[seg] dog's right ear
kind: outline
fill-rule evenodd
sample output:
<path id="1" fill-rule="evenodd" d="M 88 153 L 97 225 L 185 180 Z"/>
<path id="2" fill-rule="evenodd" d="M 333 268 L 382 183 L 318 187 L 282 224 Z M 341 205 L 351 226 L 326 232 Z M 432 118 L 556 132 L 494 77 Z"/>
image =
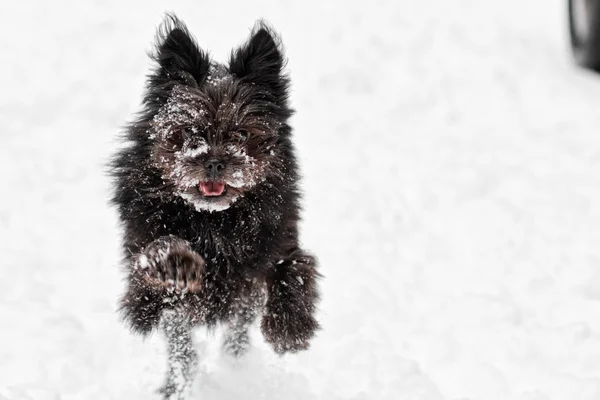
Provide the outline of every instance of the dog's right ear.
<path id="1" fill-rule="evenodd" d="M 252 84 L 261 86 L 274 96 L 275 100 L 286 101 L 289 81 L 284 71 L 285 60 L 280 38 L 267 23 L 258 20 L 247 42 L 240 47 L 232 51 L 230 58 L 229 65 L 230 72 L 243 81 Z"/>
<path id="2" fill-rule="evenodd" d="M 163 85 L 172 82 L 177 82 L 194 85 L 200 85 L 207 75 L 210 63 L 208 55 L 199 48 L 195 39 L 190 33 L 184 23 L 173 14 L 167 14 L 156 35 L 156 47 L 155 51 L 151 56 L 158 64 L 158 68 L 151 77 L 151 85 Z"/>

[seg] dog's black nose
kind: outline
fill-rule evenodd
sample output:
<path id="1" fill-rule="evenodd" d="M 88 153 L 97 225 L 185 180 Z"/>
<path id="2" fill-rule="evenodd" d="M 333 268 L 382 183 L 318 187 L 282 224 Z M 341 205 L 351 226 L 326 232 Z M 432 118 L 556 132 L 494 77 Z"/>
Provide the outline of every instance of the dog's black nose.
<path id="1" fill-rule="evenodd" d="M 208 172 L 212 177 L 216 177 L 219 174 L 224 170 L 226 165 L 224 161 L 222 159 L 218 158 L 211 158 L 205 163 L 205 167 Z"/>

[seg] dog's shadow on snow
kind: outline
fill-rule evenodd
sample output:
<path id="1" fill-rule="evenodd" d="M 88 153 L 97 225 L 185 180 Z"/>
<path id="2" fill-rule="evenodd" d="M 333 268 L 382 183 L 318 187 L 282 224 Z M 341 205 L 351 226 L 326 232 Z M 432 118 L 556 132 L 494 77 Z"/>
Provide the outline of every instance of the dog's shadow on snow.
<path id="1" fill-rule="evenodd" d="M 211 334 L 207 336 L 201 333 L 197 334 L 197 345 L 200 358 L 198 374 L 191 399 L 228 400 L 278 399 L 283 398 L 294 400 L 314 399 L 315 395 L 311 390 L 308 380 L 304 375 L 287 367 L 287 357 L 280 357 L 274 354 L 272 350 L 262 342 L 262 337 L 256 331 L 251 335 L 254 344 L 242 358 L 238 359 L 223 354 L 220 348 L 221 334 Z"/>

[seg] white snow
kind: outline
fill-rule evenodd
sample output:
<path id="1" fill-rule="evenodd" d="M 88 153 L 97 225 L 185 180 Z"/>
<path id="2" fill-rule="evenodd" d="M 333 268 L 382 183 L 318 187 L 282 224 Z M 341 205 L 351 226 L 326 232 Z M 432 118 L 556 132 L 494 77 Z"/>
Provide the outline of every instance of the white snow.
<path id="1" fill-rule="evenodd" d="M 191 145 L 191 144 L 186 142 L 183 149 L 179 152 L 175 152 L 175 156 L 178 158 L 194 158 L 204 154 L 208 153 L 209 147 L 206 142 L 203 141 L 199 143 Z"/>
<path id="2" fill-rule="evenodd" d="M 205 199 L 196 195 L 191 194 L 186 192 L 178 192 L 177 194 L 186 201 L 194 207 L 198 212 L 207 211 L 211 212 L 216 212 L 223 211 L 230 208 L 232 204 L 236 202 L 239 197 L 235 196 L 228 200 L 228 202 L 217 202 Z"/>
<path id="3" fill-rule="evenodd" d="M 250 187 L 257 181 L 256 177 L 253 177 L 251 173 L 250 175 L 247 170 L 239 169 L 231 173 L 231 177 L 227 180 L 228 185 L 235 188 Z M 248 178 L 246 177 L 248 174 Z M 243 172 L 246 171 L 246 173 Z"/>
<path id="4" fill-rule="evenodd" d="M 231 76 L 227 75 L 222 76 L 218 76 L 218 71 L 216 67 L 211 65 L 209 69 L 209 72 L 207 77 L 206 80 L 208 84 L 216 87 L 227 81 L 231 79 Z M 234 108 L 237 105 L 233 104 Z M 223 61 L 225 60 L 220 60 Z"/>
<path id="5" fill-rule="evenodd" d="M 257 0 L 217 2 L 175 1 L 169 4 L 217 59 L 225 60 L 231 47 L 243 41 L 257 17 L 269 19 L 284 38 L 293 82 L 294 128 L 304 179 L 303 245 L 318 256 L 323 274 L 320 319 L 324 328 L 307 353 L 276 357 L 253 330 L 254 345 L 246 359 L 236 362 L 220 355 L 220 333 L 197 332 L 196 341 L 200 352 L 199 377 L 194 387 L 196 399 L 451 400 L 598 400 L 600 389 L 600 77 L 573 67 L 567 45 L 566 0 L 424 0 L 286 2 Z M 4 56 L 0 66 L 0 170 L 4 171 L 0 201 L 0 400 L 157 400 L 165 370 L 166 350 L 159 335 L 146 340 L 131 335 L 116 317 L 117 300 L 124 287 L 116 212 L 107 206 L 108 184 L 102 168 L 115 147 L 115 135 L 138 108 L 148 66 L 146 55 L 165 2 L 71 2 L 0 2 L 0 39 Z"/>
<path id="6" fill-rule="evenodd" d="M 138 259 L 138 263 L 135 265 L 140 265 L 138 266 L 142 269 L 148 269 L 150 266 L 151 265 L 149 260 L 147 256 L 145 254 L 141 254 Z"/>
<path id="7" fill-rule="evenodd" d="M 157 114 L 152 118 L 151 126 L 148 130 L 149 137 L 153 139 L 157 137 L 164 139 L 169 137 L 174 134 L 174 129 L 179 129 L 182 127 L 186 127 L 194 132 L 198 130 L 197 124 L 199 119 L 206 113 L 205 109 L 199 105 L 195 96 L 187 91 L 184 86 L 178 85 L 173 88 L 171 97 L 167 101 L 165 105 L 161 107 Z"/>

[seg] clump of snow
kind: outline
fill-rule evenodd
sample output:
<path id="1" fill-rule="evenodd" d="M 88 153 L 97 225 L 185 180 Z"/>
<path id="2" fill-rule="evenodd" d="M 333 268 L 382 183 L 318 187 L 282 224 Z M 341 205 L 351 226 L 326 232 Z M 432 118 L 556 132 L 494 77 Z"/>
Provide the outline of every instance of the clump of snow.
<path id="1" fill-rule="evenodd" d="M 172 89 L 172 93 L 166 104 L 161 107 L 159 111 L 154 117 L 148 130 L 149 137 L 153 139 L 167 139 L 170 135 L 174 134 L 174 130 L 183 127 L 189 127 L 197 134 L 197 124 L 202 122 L 202 117 L 206 114 L 206 110 L 202 104 L 189 90 L 182 86 L 176 86 Z"/>
<path id="2" fill-rule="evenodd" d="M 150 267 L 150 263 L 147 256 L 145 254 L 141 254 L 139 257 L 139 265 L 141 269 L 146 269 Z"/>
<path id="3" fill-rule="evenodd" d="M 193 195 L 189 193 L 185 192 L 180 192 L 177 194 L 193 206 L 196 210 L 200 212 L 206 211 L 211 212 L 218 212 L 226 210 L 230 208 L 232 204 L 236 202 L 238 198 L 238 196 L 233 197 L 226 202 L 224 201 L 216 201 L 207 200 L 199 196 Z"/>
<path id="4" fill-rule="evenodd" d="M 166 175 L 171 181 L 175 183 L 176 187 L 183 190 L 199 185 L 200 179 L 193 169 L 189 172 L 188 169 L 192 168 L 180 160 L 177 160 L 174 168 Z"/>
<path id="5" fill-rule="evenodd" d="M 178 158 L 194 158 L 204 154 L 208 153 L 209 149 L 209 145 L 205 142 L 198 144 L 192 144 L 191 139 L 190 141 L 185 143 L 182 151 L 175 152 L 175 156 Z"/>
<path id="6" fill-rule="evenodd" d="M 232 79 L 231 75 L 226 74 L 226 72 L 218 69 L 214 64 L 209 67 L 209 71 L 208 75 L 206 79 L 206 83 L 211 86 L 217 86 L 223 83 Z"/>
<path id="7" fill-rule="evenodd" d="M 226 151 L 233 156 L 236 157 L 244 159 L 247 162 L 252 162 L 253 160 L 252 158 L 247 155 L 246 147 L 233 144 L 230 143 L 225 146 Z"/>
<path id="8" fill-rule="evenodd" d="M 236 188 L 240 188 L 248 185 L 249 181 L 250 180 L 246 180 L 244 173 L 242 170 L 237 170 L 231 174 L 231 179 L 228 179 L 227 183 L 231 186 Z"/>

